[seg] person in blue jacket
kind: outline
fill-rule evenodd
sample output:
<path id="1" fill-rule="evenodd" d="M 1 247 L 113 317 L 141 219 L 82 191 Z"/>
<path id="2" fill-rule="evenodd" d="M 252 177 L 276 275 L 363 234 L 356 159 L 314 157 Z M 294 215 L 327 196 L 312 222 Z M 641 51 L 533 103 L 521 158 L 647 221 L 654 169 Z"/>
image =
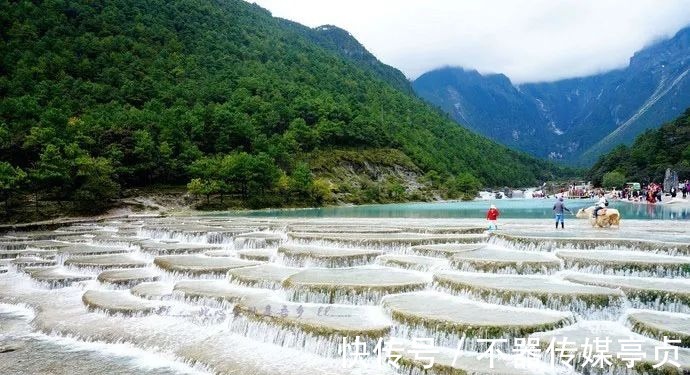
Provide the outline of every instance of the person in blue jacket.
<path id="1" fill-rule="evenodd" d="M 558 229 L 558 227 L 559 221 L 562 229 L 564 229 L 564 212 L 566 211 L 572 214 L 572 212 L 565 206 L 563 197 L 559 197 L 557 201 L 555 203 L 553 207 L 553 210 L 555 214 L 556 225 L 556 229 Z"/>

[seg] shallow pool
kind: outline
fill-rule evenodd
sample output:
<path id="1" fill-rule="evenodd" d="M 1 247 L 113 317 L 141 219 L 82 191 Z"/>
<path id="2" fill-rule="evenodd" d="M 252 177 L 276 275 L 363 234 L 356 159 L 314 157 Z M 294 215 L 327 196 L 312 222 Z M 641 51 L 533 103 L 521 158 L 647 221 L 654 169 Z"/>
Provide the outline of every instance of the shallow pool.
<path id="1" fill-rule="evenodd" d="M 551 199 L 504 199 L 489 201 L 482 200 L 467 202 L 433 202 L 347 206 L 300 209 L 277 209 L 235 212 L 227 212 L 228 215 L 242 215 L 272 217 L 349 217 L 399 218 L 403 217 L 416 218 L 484 218 L 490 204 L 495 204 L 500 211 L 502 218 L 549 218 L 553 216 L 552 208 L 555 200 Z M 658 220 L 690 220 L 690 201 L 687 203 L 647 205 L 616 201 L 612 201 L 610 206 L 619 210 L 623 219 Z M 586 199 L 566 200 L 566 205 L 574 214 L 579 209 L 595 204 L 593 200 Z"/>

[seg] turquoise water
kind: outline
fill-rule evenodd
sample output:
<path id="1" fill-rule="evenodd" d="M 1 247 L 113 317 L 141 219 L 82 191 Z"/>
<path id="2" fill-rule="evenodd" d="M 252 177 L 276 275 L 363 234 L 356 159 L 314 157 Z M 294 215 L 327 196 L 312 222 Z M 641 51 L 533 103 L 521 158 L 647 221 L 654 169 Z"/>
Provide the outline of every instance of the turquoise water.
<path id="1" fill-rule="evenodd" d="M 301 209 L 276 209 L 245 212 L 229 212 L 228 215 L 244 215 L 264 217 L 347 217 L 398 218 L 402 217 L 417 218 L 484 218 L 491 203 L 495 204 L 500 211 L 502 218 L 549 218 L 553 216 L 552 207 L 555 201 L 551 199 L 504 199 L 489 201 L 414 203 L 375 205 L 347 206 Z M 620 211 L 623 219 L 660 220 L 690 220 L 690 204 L 662 204 L 652 205 L 613 201 L 610 206 Z M 595 202 L 588 200 L 567 200 L 565 205 L 575 213 L 581 208 L 586 208 Z"/>

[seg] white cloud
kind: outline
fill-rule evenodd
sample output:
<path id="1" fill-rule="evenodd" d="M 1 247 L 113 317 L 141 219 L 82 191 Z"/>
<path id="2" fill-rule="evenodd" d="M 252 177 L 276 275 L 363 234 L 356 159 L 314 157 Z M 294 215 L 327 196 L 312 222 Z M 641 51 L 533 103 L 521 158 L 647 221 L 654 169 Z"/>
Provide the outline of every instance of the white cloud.
<path id="1" fill-rule="evenodd" d="M 349 31 L 369 50 L 382 61 L 400 69 L 411 79 L 440 66 L 459 66 L 476 69 L 483 73 L 498 72 L 506 74 L 516 83 L 551 80 L 581 76 L 626 66 L 633 53 L 656 40 L 673 36 L 678 30 L 690 23 L 690 0 L 441 0 L 366 1 L 362 0 L 251 0 L 271 11 L 275 16 L 290 19 L 312 27 L 331 23 Z"/>

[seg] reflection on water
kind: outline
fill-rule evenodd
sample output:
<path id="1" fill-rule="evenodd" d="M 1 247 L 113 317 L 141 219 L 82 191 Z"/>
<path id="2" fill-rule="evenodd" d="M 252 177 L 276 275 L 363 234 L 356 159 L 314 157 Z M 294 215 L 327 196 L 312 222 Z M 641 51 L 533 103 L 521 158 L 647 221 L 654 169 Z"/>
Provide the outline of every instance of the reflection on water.
<path id="1" fill-rule="evenodd" d="M 414 203 L 329 207 L 305 209 L 271 210 L 261 210 L 248 213 L 244 211 L 236 214 L 253 216 L 278 217 L 375 217 L 384 218 L 388 217 L 427 218 L 484 218 L 490 204 L 495 204 L 500 209 L 502 218 L 549 218 L 553 216 L 552 207 L 555 200 L 549 199 L 504 199 L 489 201 Z M 618 209 L 621 213 L 623 219 L 660 220 L 685 220 L 690 219 L 690 203 L 648 205 L 611 201 L 611 207 Z M 566 200 L 567 207 L 575 213 L 578 209 L 587 207 L 594 204 L 594 200 Z M 234 211 L 227 214 L 234 215 Z"/>

